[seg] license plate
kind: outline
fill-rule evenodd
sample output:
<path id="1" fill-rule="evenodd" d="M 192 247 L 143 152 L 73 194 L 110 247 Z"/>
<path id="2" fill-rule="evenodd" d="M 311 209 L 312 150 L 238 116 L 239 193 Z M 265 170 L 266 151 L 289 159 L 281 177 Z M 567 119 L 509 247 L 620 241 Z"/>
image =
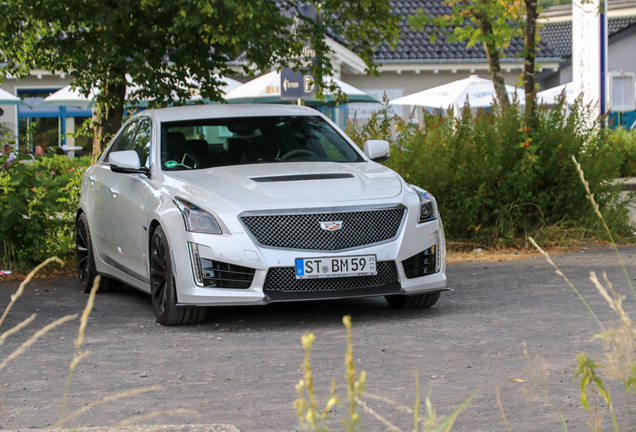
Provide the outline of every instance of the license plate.
<path id="1" fill-rule="evenodd" d="M 376 255 L 361 255 L 359 256 L 331 257 L 309 258 L 296 258 L 296 279 L 326 278 L 377 275 L 376 262 Z"/>

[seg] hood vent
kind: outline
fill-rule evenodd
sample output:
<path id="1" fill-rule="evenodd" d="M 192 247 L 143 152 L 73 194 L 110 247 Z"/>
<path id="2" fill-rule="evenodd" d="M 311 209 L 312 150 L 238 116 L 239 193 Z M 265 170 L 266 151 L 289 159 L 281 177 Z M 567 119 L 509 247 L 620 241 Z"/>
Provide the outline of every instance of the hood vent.
<path id="1" fill-rule="evenodd" d="M 322 180 L 352 178 L 355 177 L 349 173 L 317 173 L 315 174 L 302 174 L 286 175 L 278 176 L 256 177 L 250 179 L 256 182 L 276 182 L 297 181 Z"/>

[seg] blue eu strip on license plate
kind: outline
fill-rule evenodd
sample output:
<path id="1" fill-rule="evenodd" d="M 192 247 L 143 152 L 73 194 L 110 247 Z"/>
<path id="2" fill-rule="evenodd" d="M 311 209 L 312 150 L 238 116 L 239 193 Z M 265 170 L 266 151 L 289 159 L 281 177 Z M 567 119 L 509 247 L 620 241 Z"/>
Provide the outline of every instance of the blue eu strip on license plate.
<path id="1" fill-rule="evenodd" d="M 368 276 L 377 274 L 376 263 L 376 255 L 362 255 L 358 256 L 329 257 L 309 258 L 296 258 L 296 278 L 301 279 L 324 278 L 358 276 Z"/>

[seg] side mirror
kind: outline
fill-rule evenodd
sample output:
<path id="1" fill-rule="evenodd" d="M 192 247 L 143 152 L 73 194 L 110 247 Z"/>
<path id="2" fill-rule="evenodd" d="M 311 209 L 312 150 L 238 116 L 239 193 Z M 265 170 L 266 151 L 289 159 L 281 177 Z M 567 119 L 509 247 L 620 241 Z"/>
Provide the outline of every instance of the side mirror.
<path id="1" fill-rule="evenodd" d="M 372 160 L 377 162 L 381 162 L 387 160 L 389 156 L 390 152 L 390 146 L 388 141 L 382 140 L 367 140 L 364 145 L 364 154 Z"/>
<path id="2" fill-rule="evenodd" d="M 141 168 L 139 156 L 135 150 L 126 150 L 109 153 L 108 161 L 113 172 L 128 173 L 135 173 L 146 172 Z"/>

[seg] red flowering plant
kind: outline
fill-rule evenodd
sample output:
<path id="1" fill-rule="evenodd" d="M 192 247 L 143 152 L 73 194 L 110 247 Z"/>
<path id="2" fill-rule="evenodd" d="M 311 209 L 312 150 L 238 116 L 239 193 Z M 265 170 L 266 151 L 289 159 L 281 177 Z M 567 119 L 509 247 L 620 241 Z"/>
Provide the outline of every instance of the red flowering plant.
<path id="1" fill-rule="evenodd" d="M 55 156 L 17 161 L 0 171 L 0 260 L 5 268 L 28 267 L 53 255 L 64 256 L 72 252 L 74 243 L 74 216 L 78 206 L 81 177 L 84 171 L 91 163 L 90 157 L 69 159 L 65 156 Z"/>

